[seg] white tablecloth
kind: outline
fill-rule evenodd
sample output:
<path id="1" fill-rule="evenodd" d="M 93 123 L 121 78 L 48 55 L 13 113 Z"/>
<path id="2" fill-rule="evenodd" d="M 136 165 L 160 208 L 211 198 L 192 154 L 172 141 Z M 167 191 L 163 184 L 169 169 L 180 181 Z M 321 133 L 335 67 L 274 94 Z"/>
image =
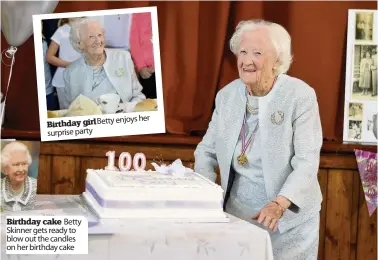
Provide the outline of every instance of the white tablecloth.
<path id="1" fill-rule="evenodd" d="M 30 259 L 43 260 L 47 259 L 88 260 L 124 259 L 139 260 L 194 260 L 198 259 L 217 260 L 234 260 L 238 259 L 259 260 L 273 260 L 271 241 L 268 232 L 249 223 L 229 215 L 230 223 L 178 223 L 143 221 L 114 221 L 112 227 L 89 228 L 89 232 L 88 255 L 5 255 L 5 224 L 4 220 L 5 214 L 2 214 L 1 259 L 17 260 Z M 38 195 L 37 199 L 36 210 L 27 215 L 42 215 L 42 212 L 57 215 L 85 215 L 89 216 L 88 211 L 84 208 L 79 196 L 45 195 Z M 117 230 L 118 234 L 93 234 L 103 232 L 104 229 Z"/>

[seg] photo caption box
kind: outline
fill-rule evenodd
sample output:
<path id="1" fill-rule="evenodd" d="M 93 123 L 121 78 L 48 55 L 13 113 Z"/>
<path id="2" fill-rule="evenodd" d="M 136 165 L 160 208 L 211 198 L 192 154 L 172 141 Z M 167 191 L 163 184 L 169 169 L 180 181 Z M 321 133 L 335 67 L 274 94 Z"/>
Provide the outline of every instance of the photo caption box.
<path id="1" fill-rule="evenodd" d="M 88 222 L 86 218 L 82 216 L 32 216 L 28 217 L 24 216 L 7 216 L 6 221 L 6 254 L 88 254 Z"/>
<path id="2" fill-rule="evenodd" d="M 50 119 L 46 121 L 46 128 L 41 129 L 41 141 L 66 140 L 88 138 L 105 137 L 114 136 L 135 135 L 159 133 L 165 133 L 165 125 L 164 116 L 159 112 L 156 111 L 152 112 L 135 113 L 95 116 L 87 116 Z"/>

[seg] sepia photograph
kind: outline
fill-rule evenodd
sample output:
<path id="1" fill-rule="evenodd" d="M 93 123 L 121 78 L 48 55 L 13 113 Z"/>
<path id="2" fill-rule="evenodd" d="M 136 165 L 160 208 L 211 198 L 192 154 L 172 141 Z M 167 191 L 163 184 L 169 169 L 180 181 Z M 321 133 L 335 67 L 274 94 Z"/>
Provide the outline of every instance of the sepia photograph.
<path id="1" fill-rule="evenodd" d="M 354 48 L 353 76 L 352 87 L 352 100 L 377 100 L 377 62 L 378 64 L 377 55 L 377 45 L 355 45 Z"/>
<path id="2" fill-rule="evenodd" d="M 32 141 L 17 141 L 1 140 L 1 195 L 0 193 L 1 201 L 1 212 L 6 211 L 11 212 L 33 210 L 35 205 L 37 190 L 37 184 L 39 165 L 39 150 L 40 142 Z"/>
<path id="3" fill-rule="evenodd" d="M 39 106 L 42 141 L 48 140 L 63 140 L 93 137 L 102 137 L 126 135 L 160 133 L 165 132 L 160 55 L 158 32 L 158 23 L 156 7 L 135 8 L 38 15 L 33 15 L 34 39 L 36 56 Z M 83 120 L 83 123 L 76 123 L 79 129 L 69 131 L 66 126 L 71 127 L 70 119 L 75 120 Z M 61 132 L 55 131 L 48 132 L 46 128 L 64 127 Z M 118 124 L 109 131 L 109 122 L 112 126 Z M 134 113 L 143 113 L 140 118 Z M 58 120 L 68 120 L 66 124 Z M 143 121 L 143 127 L 137 122 Z M 129 128 L 123 126 L 130 123 Z"/>
<path id="4" fill-rule="evenodd" d="M 355 40 L 366 41 L 372 41 L 373 39 L 373 34 L 375 29 L 374 26 L 374 13 L 372 12 L 358 12 L 356 13 L 355 26 L 356 29 L 355 34 Z"/>
<path id="5" fill-rule="evenodd" d="M 349 118 L 352 119 L 362 120 L 363 118 L 363 104 L 361 103 L 349 103 Z"/>
<path id="6" fill-rule="evenodd" d="M 348 137 L 349 139 L 360 140 L 361 140 L 362 130 L 362 121 L 356 120 L 350 120 L 349 122 L 349 126 Z"/>

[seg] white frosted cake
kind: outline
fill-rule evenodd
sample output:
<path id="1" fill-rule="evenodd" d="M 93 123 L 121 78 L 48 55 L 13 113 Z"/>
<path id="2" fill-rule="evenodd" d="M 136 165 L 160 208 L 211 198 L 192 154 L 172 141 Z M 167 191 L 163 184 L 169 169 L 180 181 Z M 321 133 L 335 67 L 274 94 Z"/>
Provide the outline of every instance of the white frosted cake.
<path id="1" fill-rule="evenodd" d="M 205 178 L 198 174 L 193 172 L 189 174 L 179 176 L 175 175 L 163 174 L 156 171 L 116 171 L 87 169 L 86 188 L 83 195 L 87 202 L 101 219 L 121 218 L 138 219 L 165 219 L 192 222 L 227 222 L 228 220 L 223 210 L 223 189 L 218 185 Z"/>

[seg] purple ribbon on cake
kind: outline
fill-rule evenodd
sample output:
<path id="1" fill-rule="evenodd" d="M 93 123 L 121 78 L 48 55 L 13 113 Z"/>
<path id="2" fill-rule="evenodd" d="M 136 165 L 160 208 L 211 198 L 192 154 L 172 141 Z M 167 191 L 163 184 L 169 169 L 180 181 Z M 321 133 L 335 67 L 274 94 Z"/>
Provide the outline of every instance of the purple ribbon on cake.
<path id="1" fill-rule="evenodd" d="M 176 177 L 183 177 L 191 175 L 193 172 L 193 170 L 189 168 L 185 167 L 180 159 L 176 159 L 172 164 L 168 165 L 162 164 L 160 167 L 159 165 L 155 163 L 151 163 L 155 170 L 156 171 L 162 174 L 169 175 Z"/>

